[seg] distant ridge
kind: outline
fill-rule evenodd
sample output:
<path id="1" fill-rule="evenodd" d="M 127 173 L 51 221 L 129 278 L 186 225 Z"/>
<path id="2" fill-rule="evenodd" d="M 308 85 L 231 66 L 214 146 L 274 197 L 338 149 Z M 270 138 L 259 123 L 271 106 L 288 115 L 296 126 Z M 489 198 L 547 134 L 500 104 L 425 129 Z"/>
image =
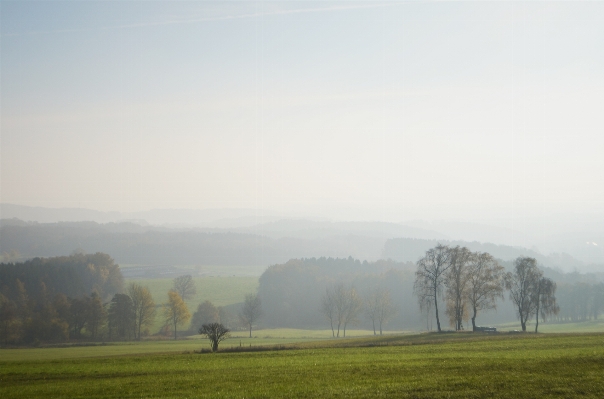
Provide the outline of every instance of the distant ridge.
<path id="1" fill-rule="evenodd" d="M 104 223 L 130 221 L 141 224 L 147 224 L 197 227 L 212 227 L 219 228 L 248 226 L 277 220 L 281 218 L 277 213 L 262 210 L 246 209 L 204 209 L 200 210 L 184 209 L 158 209 L 136 212 L 105 212 L 81 208 L 56 208 L 34 207 L 11 204 L 0 204 L 0 219 L 7 219 L 16 218 L 25 221 L 33 221 L 44 223 L 91 221 L 99 223 Z"/>

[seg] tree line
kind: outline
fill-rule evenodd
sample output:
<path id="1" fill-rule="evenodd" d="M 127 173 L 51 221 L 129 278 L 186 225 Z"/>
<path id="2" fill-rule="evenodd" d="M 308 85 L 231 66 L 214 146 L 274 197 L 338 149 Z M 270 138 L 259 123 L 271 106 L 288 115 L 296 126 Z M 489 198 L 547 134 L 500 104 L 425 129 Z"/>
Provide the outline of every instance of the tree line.
<path id="1" fill-rule="evenodd" d="M 123 281 L 119 267 L 107 254 L 98 253 L 93 255 L 75 254 L 67 257 L 47 258 L 38 258 L 22 263 L 0 264 L 0 343 L 4 345 L 35 344 L 45 342 L 63 342 L 71 340 L 140 340 L 151 333 L 159 316 L 163 326 L 160 332 L 166 335 L 171 334 L 176 339 L 180 330 L 192 319 L 189 330 L 183 332 L 196 335 L 204 325 L 216 323 L 222 327 L 213 330 L 225 332 L 225 326 L 234 323 L 229 311 L 222 307 L 216 307 L 209 301 L 201 302 L 192 316 L 185 302 L 196 296 L 196 287 L 191 275 L 177 277 L 168 293 L 166 302 L 159 305 L 155 303 L 148 287 L 132 282 L 123 290 Z M 238 314 L 238 322 L 251 332 L 262 314 L 261 303 L 256 294 L 248 294 Z"/>
<path id="2" fill-rule="evenodd" d="M 514 271 L 506 273 L 504 268 L 490 254 L 483 252 L 473 252 L 465 247 L 451 247 L 440 244 L 426 251 L 424 256 L 418 260 L 414 290 L 422 310 L 434 309 L 438 331 L 442 332 L 439 309 L 439 299 L 444 300 L 449 323 L 457 330 L 464 329 L 463 322 L 471 316 L 473 332 L 477 329 L 476 318 L 479 312 L 496 308 L 496 300 L 503 297 L 504 289 L 509 291 L 509 298 L 513 303 L 523 331 L 526 331 L 526 323 L 534 317 L 536 318 L 535 331 L 538 332 L 539 316 L 543 320 L 550 316 L 558 314 L 559 308 L 556 302 L 555 292 L 557 287 L 554 281 L 544 276 L 535 259 L 528 257 L 518 257 L 514 262 Z"/>
<path id="3" fill-rule="evenodd" d="M 560 310 L 558 314 L 553 317 L 553 320 L 560 322 L 579 322 L 591 320 L 597 320 L 600 315 L 604 312 L 604 283 L 595 283 L 577 282 L 573 284 L 560 284 L 556 293 L 557 301 L 560 305 Z"/>

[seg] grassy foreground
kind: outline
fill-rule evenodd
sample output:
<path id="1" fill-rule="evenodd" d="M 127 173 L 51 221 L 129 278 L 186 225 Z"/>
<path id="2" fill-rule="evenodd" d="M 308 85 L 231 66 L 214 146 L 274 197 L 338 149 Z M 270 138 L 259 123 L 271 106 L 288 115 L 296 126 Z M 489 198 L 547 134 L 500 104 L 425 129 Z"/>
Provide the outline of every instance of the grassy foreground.
<path id="1" fill-rule="evenodd" d="M 604 334 L 475 336 L 471 334 L 425 334 L 412 336 L 389 336 L 373 338 L 334 340 L 300 344 L 296 350 L 206 354 L 191 353 L 149 354 L 61 360 L 35 360 L 5 361 L 0 350 L 0 398 L 62 397 L 81 398 L 199 397 L 203 398 L 342 397 L 474 398 L 491 397 L 520 397 L 524 398 L 571 397 L 604 398 Z"/>

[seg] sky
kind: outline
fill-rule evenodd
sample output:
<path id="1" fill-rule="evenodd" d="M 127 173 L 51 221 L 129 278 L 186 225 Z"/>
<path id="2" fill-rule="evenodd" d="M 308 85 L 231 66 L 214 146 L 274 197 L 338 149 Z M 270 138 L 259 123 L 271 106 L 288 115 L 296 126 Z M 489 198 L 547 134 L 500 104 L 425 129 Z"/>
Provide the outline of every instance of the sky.
<path id="1" fill-rule="evenodd" d="M 446 219 L 465 220 L 519 227 L 528 220 L 546 221 L 553 214 L 604 214 L 604 2 L 343 2 L 69 1 L 19 2 L 0 1 L 0 202 L 45 207 L 74 207 L 127 212 L 160 208 L 245 208 L 269 210 L 289 215 L 312 215 L 339 220 L 373 220 L 390 221 Z"/>

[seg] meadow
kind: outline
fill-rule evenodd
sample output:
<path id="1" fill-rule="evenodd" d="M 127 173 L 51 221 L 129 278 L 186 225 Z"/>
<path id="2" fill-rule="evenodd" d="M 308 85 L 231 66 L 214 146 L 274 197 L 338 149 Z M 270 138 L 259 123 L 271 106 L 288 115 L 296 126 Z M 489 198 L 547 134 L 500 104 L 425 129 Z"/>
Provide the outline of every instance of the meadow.
<path id="1" fill-rule="evenodd" d="M 197 292 L 194 298 L 186 302 L 190 311 L 194 312 L 198 304 L 206 300 L 210 301 L 216 306 L 223 306 L 243 302 L 246 294 L 252 293 L 256 292 L 258 285 L 258 277 L 246 276 L 218 276 L 214 277 L 193 277 Z M 148 287 L 156 304 L 161 304 L 168 301 L 168 291 L 173 288 L 173 279 L 169 278 L 156 278 L 152 279 L 126 279 L 123 286 L 127 288 L 128 284 L 132 282 Z"/>
<path id="2" fill-rule="evenodd" d="M 44 355 L 46 349 L 19 349 L 32 353 L 27 358 L 10 356 L 6 349 L 0 352 L 0 398 L 66 397 L 79 398 L 133 398 L 147 397 L 178 398 L 197 397 L 201 398 L 344 397 L 466 398 L 503 397 L 541 398 L 558 397 L 574 397 L 597 398 L 604 397 L 604 334 L 502 334 L 488 335 L 465 333 L 444 334 L 387 335 L 380 337 L 320 340 L 280 345 L 281 350 L 238 352 L 198 353 L 185 349 L 185 340 L 170 343 L 177 352 L 167 353 L 168 344 L 157 353 L 142 353 L 145 346 L 150 349 L 153 343 L 141 343 L 131 345 L 142 350 L 137 354 L 90 353 L 90 357 L 60 358 Z M 83 348 L 59 348 L 67 352 Z"/>

